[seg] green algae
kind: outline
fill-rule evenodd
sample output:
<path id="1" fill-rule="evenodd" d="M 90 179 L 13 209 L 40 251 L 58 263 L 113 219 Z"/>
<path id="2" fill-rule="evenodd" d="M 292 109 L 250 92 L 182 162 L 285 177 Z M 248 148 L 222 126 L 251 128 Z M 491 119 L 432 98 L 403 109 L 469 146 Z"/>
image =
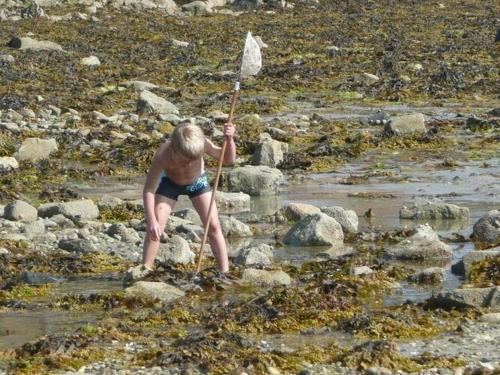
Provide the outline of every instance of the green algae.
<path id="1" fill-rule="evenodd" d="M 478 286 L 483 286 L 500 285 L 500 256 L 496 256 L 494 257 L 489 257 L 485 259 L 479 261 L 473 262 L 470 268 L 468 275 L 468 279 L 473 283 Z"/>

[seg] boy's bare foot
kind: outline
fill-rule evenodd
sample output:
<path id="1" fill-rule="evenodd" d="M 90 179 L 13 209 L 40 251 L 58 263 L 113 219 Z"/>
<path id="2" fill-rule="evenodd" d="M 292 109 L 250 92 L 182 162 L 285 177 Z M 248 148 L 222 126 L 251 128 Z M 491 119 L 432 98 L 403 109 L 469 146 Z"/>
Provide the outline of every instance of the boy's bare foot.
<path id="1" fill-rule="evenodd" d="M 143 264 L 137 266 L 131 267 L 127 270 L 123 279 L 123 283 L 124 287 L 131 285 L 133 283 L 143 279 L 153 272 L 153 269 Z"/>

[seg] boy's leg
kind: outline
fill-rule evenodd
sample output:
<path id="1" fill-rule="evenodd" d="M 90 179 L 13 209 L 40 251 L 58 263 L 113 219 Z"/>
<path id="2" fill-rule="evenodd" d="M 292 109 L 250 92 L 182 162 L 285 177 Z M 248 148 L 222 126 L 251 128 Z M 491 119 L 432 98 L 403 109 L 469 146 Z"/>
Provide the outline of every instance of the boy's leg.
<path id="1" fill-rule="evenodd" d="M 212 251 L 218 264 L 220 272 L 229 272 L 229 264 L 225 239 L 224 239 L 218 217 L 218 211 L 214 203 L 208 236 Z M 191 198 L 194 207 L 198 213 L 205 227 L 207 226 L 208 213 L 211 197 L 211 191 Z"/>
<path id="2" fill-rule="evenodd" d="M 177 201 L 158 194 L 155 194 L 155 214 L 162 232 L 163 231 L 167 222 L 169 216 Z M 158 251 L 160 242 L 151 239 L 149 231 L 147 231 L 146 236 L 144 241 L 143 254 L 143 258 L 142 262 L 146 267 L 153 268 L 155 259 Z"/>

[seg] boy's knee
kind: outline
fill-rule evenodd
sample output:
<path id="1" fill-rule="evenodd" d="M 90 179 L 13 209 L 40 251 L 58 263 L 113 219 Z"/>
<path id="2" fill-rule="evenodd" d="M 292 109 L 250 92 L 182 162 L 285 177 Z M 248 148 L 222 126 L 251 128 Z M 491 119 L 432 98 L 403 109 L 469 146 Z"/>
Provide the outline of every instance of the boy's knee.
<path id="1" fill-rule="evenodd" d="M 214 219 L 216 220 L 211 220 L 209 230 L 210 235 L 215 235 L 222 231 L 220 223 L 218 219 Z"/>

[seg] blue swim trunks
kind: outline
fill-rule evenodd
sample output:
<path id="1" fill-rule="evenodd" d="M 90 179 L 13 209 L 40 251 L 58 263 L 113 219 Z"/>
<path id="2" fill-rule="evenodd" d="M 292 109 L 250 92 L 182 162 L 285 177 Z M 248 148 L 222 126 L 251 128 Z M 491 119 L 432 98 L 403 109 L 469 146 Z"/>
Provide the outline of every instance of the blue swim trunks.
<path id="1" fill-rule="evenodd" d="M 210 191 L 212 190 L 208 180 L 207 172 L 202 173 L 192 184 L 186 185 L 179 185 L 174 182 L 170 180 L 166 172 L 163 172 L 160 181 L 159 185 L 156 191 L 156 194 L 162 195 L 173 200 L 177 200 L 179 195 L 187 195 L 192 198 Z"/>

